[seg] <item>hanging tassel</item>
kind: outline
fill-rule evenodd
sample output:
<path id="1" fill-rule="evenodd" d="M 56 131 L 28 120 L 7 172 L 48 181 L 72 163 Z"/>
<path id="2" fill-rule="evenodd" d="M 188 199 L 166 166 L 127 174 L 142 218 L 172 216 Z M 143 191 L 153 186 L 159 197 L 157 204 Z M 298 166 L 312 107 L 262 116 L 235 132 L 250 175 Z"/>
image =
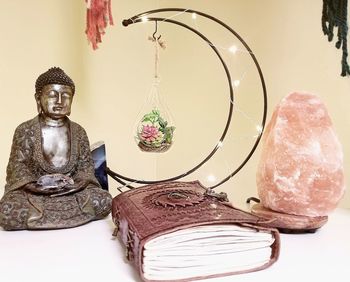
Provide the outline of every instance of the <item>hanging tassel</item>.
<path id="1" fill-rule="evenodd" d="M 105 29 L 108 25 L 108 23 L 113 26 L 113 20 L 111 10 L 111 0 L 85 0 L 87 7 L 86 22 L 87 24 L 85 33 L 86 33 L 89 42 L 91 43 L 94 50 L 98 49 L 98 43 L 102 43 L 102 37 L 105 33 Z"/>
<path id="2" fill-rule="evenodd" d="M 347 41 L 348 28 L 347 21 L 347 0 L 323 0 L 322 23 L 322 29 L 324 34 L 328 36 L 328 41 L 332 41 L 334 36 L 334 28 L 338 28 L 337 36 L 338 40 L 335 45 L 339 50 L 342 46 L 342 59 L 341 63 L 342 65 L 342 69 L 341 76 L 350 75 L 350 70 L 349 65 L 347 61 L 348 54 Z"/>
<path id="3" fill-rule="evenodd" d="M 149 36 L 148 39 L 149 40 L 153 42 L 154 42 L 155 46 L 155 71 L 154 76 L 156 79 L 159 78 L 159 47 L 162 47 L 160 48 L 165 49 L 166 47 L 165 42 L 162 40 L 160 40 L 160 37 L 155 37 Z"/>

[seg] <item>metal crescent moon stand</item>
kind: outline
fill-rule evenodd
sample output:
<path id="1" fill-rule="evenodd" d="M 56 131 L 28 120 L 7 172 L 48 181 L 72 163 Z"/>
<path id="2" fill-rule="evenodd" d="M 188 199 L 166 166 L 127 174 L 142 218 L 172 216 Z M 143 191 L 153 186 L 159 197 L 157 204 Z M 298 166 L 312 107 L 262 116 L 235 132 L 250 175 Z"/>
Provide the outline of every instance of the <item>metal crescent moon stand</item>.
<path id="1" fill-rule="evenodd" d="M 210 46 L 217 56 L 225 71 L 229 88 L 230 104 L 227 121 L 222 134 L 218 142 L 214 148 L 204 160 L 188 171 L 173 177 L 165 179 L 153 181 L 140 180 L 127 177 L 113 171 L 107 167 L 106 171 L 108 175 L 121 184 L 130 189 L 134 188 L 131 184 L 150 184 L 177 180 L 189 175 L 195 171 L 208 161 L 217 151 L 222 143 L 230 126 L 233 110 L 233 104 L 234 100 L 233 89 L 231 83 L 231 76 L 226 64 L 216 47 L 212 44 L 210 40 L 197 30 L 181 22 L 169 18 L 155 17 L 150 17 L 150 15 L 165 12 L 194 13 L 215 22 L 227 30 L 240 41 L 249 53 L 259 74 L 260 79 L 263 92 L 263 96 L 264 106 L 263 104 L 262 128 L 251 150 L 243 161 L 233 172 L 213 186 L 206 189 L 213 189 L 227 181 L 240 171 L 252 156 L 260 141 L 265 125 L 267 113 L 267 100 L 266 87 L 261 69 L 254 54 L 244 40 L 240 37 L 238 33 L 221 21 L 214 17 L 204 13 L 190 9 L 174 8 L 165 8 L 148 11 L 134 16 L 128 19 L 123 20 L 122 24 L 126 27 L 132 24 L 143 22 L 144 17 L 147 17 L 147 21 L 164 22 L 177 25 L 189 30 L 198 36 Z M 260 224 L 270 227 L 278 228 L 282 233 L 313 233 L 327 222 L 328 218 L 327 216 L 314 217 L 286 214 L 274 211 L 266 208 L 261 204 L 259 199 L 252 197 L 246 200 L 249 204 L 251 200 L 258 203 L 251 207 L 251 212 L 256 215 L 266 219 L 267 220 Z M 117 189 L 122 192 L 120 188 Z"/>
<path id="2" fill-rule="evenodd" d="M 231 28 L 221 21 L 214 17 L 198 11 L 180 8 L 165 8 L 163 9 L 158 9 L 145 12 L 134 16 L 128 19 L 123 20 L 122 24 L 126 27 L 132 24 L 143 22 L 143 18 L 147 16 L 147 21 L 160 22 L 165 22 L 177 25 L 189 30 L 200 37 L 203 40 L 210 46 L 217 56 L 225 71 L 229 88 L 230 103 L 227 121 L 222 134 L 218 142 L 214 148 L 204 160 L 188 171 L 176 176 L 165 179 L 157 180 L 143 180 L 135 179 L 125 176 L 113 171 L 107 167 L 106 171 L 108 175 L 121 184 L 130 189 L 135 188 L 130 184 L 149 184 L 172 181 L 178 180 L 189 175 L 195 171 L 208 161 L 216 152 L 220 148 L 230 126 L 233 110 L 233 104 L 234 98 L 230 72 L 225 62 L 216 47 L 212 44 L 210 40 L 197 30 L 181 22 L 169 18 L 155 17 L 150 17 L 150 15 L 165 12 L 196 13 L 196 14 L 212 20 L 226 29 L 241 42 L 248 52 L 253 60 L 259 75 L 263 92 L 263 97 L 264 105 L 261 125 L 262 129 L 257 138 L 251 150 L 243 161 L 233 172 L 213 186 L 206 188 L 213 189 L 229 180 L 231 178 L 246 164 L 253 154 L 257 147 L 262 135 L 266 120 L 267 110 L 267 100 L 266 87 L 261 69 L 252 51 L 242 38 Z"/>

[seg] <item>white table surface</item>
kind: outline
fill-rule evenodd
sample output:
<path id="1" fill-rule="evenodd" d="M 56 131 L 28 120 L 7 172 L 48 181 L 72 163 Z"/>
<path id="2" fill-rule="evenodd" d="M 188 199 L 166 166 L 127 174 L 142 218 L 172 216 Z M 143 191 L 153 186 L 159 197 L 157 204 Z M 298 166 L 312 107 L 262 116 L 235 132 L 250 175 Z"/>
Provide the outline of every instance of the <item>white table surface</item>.
<path id="1" fill-rule="evenodd" d="M 114 227 L 110 217 L 103 220 L 92 222 L 83 226 L 71 229 L 44 231 L 6 231 L 0 230 L 0 282 L 14 282 L 19 281 L 24 282 L 33 281 L 37 282 L 74 281 L 111 281 L 122 282 L 141 281 L 136 272 L 128 262 L 124 260 L 124 250 L 119 240 L 112 237 Z M 294 281 L 298 280 L 303 281 L 310 279 L 309 281 L 350 281 L 350 210 L 338 209 L 329 216 L 329 222 L 314 234 L 292 235 L 281 234 L 281 251 L 279 260 L 269 268 L 258 272 L 205 280 L 209 282 L 238 281 Z"/>

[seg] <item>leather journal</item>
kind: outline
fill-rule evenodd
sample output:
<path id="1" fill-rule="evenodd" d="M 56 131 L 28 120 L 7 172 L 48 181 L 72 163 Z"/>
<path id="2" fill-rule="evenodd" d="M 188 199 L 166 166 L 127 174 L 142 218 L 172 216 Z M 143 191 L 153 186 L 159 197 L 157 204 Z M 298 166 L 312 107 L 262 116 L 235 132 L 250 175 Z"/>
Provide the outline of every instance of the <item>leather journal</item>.
<path id="1" fill-rule="evenodd" d="M 118 235 L 125 246 L 127 259 L 133 263 L 140 275 L 143 281 L 187 281 L 250 272 L 265 269 L 278 259 L 280 244 L 279 234 L 276 229 L 259 226 L 264 220 L 254 215 L 236 208 L 229 204 L 224 193 L 218 194 L 202 186 L 197 180 L 193 182 L 167 182 L 148 185 L 119 194 L 113 199 L 112 216 L 117 232 L 113 235 Z"/>

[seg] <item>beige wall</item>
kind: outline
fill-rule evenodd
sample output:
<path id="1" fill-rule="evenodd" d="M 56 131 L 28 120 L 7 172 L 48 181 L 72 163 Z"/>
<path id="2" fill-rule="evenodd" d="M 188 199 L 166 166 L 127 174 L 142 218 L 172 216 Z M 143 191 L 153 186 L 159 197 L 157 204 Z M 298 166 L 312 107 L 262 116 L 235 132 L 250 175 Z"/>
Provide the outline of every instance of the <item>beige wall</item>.
<path id="1" fill-rule="evenodd" d="M 12 138 L 15 128 L 18 124 L 36 115 L 34 95 L 34 84 L 37 76 L 51 66 L 59 65 L 68 70 L 70 74 L 80 82 L 82 81 L 82 65 L 81 45 L 86 43 L 81 39 L 76 40 L 80 32 L 83 15 L 83 5 L 77 6 L 71 6 L 69 0 L 27 1 L 16 0 L 12 1 L 0 0 L 0 31 L 1 37 L 0 52 L 1 56 L 0 63 L 0 83 L 2 107 L 0 113 L 1 124 L 0 129 L 0 191 L 2 195 L 6 174 L 6 167 L 9 155 Z"/>
<path id="2" fill-rule="evenodd" d="M 350 137 L 348 131 L 350 120 L 347 107 L 350 103 L 350 78 L 340 78 L 340 52 L 333 47 L 334 43 L 328 43 L 321 30 L 321 1 L 253 0 L 159 1 L 112 1 L 115 26 L 109 27 L 98 50 L 93 52 L 85 39 L 85 1 L 56 0 L 40 1 L 1 0 L 0 31 L 2 36 L 0 70 L 0 81 L 2 102 L 0 136 L 0 192 L 2 193 L 13 131 L 18 124 L 36 114 L 34 99 L 34 83 L 37 76 L 51 66 L 61 66 L 76 82 L 77 90 L 71 118 L 83 125 L 88 132 L 91 143 L 100 140 L 106 141 L 109 167 L 130 177 L 147 178 L 165 177 L 192 167 L 193 161 L 203 160 L 202 150 L 206 151 L 213 147 L 222 130 L 221 125 L 226 120 L 227 102 L 227 87 L 222 69 L 212 52 L 192 34 L 170 26 L 161 25 L 162 36 L 167 42 L 167 48 L 161 55 L 162 92 L 172 110 L 177 128 L 177 144 L 169 154 L 161 156 L 143 154 L 138 151 L 132 138 L 132 131 L 144 99 L 148 94 L 153 72 L 153 49 L 146 37 L 153 32 L 153 24 L 138 24 L 125 28 L 120 24 L 123 19 L 143 11 L 164 7 L 183 7 L 195 9 L 216 16 L 229 25 L 241 35 L 253 50 L 262 68 L 268 89 L 269 110 L 268 119 L 277 102 L 291 91 L 302 90 L 318 94 L 326 104 L 344 149 L 346 176 L 350 177 Z M 243 206 L 246 197 L 256 195 L 255 174 L 260 149 L 238 174 L 219 189 L 228 192 L 231 199 L 237 206 Z M 226 176 L 242 157 L 238 151 L 247 149 L 247 144 L 234 139 L 231 131 L 233 143 L 225 145 L 226 151 L 219 152 L 211 163 L 193 176 L 205 182 L 207 174 L 214 173 L 218 178 Z M 258 89 L 253 69 L 248 67 L 246 90 L 252 95 L 240 98 L 245 109 L 254 120 L 259 120 L 254 114 L 262 102 L 248 91 Z M 220 40 L 222 35 L 204 22 L 198 21 L 197 27 Z M 350 197 L 348 192 L 341 202 L 341 206 L 350 208 Z M 245 134 L 242 121 L 242 128 L 237 123 L 233 126 L 241 135 Z M 240 65 L 233 72 L 244 73 L 245 69 Z M 111 193 L 116 194 L 116 183 L 112 182 Z M 228 45 L 227 36 L 222 36 L 224 44 Z"/>

